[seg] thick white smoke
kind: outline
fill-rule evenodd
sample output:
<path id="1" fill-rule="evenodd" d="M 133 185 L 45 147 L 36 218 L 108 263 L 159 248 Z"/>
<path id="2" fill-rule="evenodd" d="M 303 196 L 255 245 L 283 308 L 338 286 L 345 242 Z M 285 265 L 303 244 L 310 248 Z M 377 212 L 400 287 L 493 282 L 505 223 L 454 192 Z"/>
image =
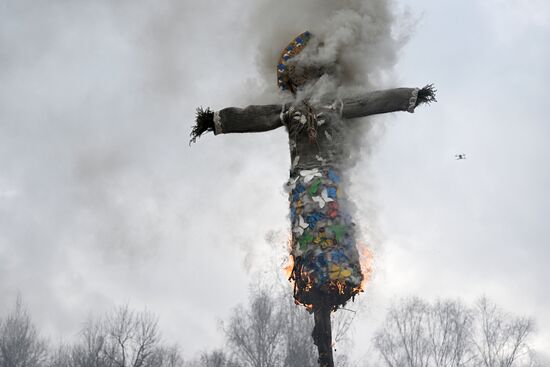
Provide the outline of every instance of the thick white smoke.
<path id="1" fill-rule="evenodd" d="M 356 94 L 369 90 L 397 87 L 393 71 L 401 48 L 407 42 L 410 32 L 410 16 L 405 12 L 400 12 L 392 1 L 382 0 L 346 0 L 342 1 L 320 0 L 305 0 L 297 2 L 290 0 L 275 1 L 261 0 L 251 12 L 250 28 L 251 42 L 258 44 L 256 63 L 261 85 L 264 89 L 264 94 L 258 98 L 256 89 L 251 99 L 264 103 L 269 103 L 286 96 L 278 92 L 276 82 L 276 66 L 282 49 L 296 36 L 308 29 L 315 37 L 297 58 L 307 58 L 316 63 L 334 66 L 338 71 L 338 78 L 322 77 L 306 94 L 314 98 L 329 94 L 336 94 L 340 97 Z M 345 131 L 349 135 L 347 143 L 350 147 L 350 158 L 346 162 L 348 167 L 354 166 L 363 153 L 367 153 L 376 140 L 374 134 L 369 134 L 370 126 L 367 118 L 359 123 L 347 124 Z"/>
<path id="2" fill-rule="evenodd" d="M 308 57 L 322 63 L 333 63 L 339 67 L 342 72 L 341 84 L 350 87 L 374 88 L 389 84 L 392 80 L 391 72 L 397 60 L 398 51 L 406 39 L 401 35 L 406 33 L 396 28 L 397 14 L 391 1 L 381 0 L 368 1 L 358 0 L 333 1 L 327 0 L 305 0 L 298 2 L 289 0 L 277 1 L 262 0 L 252 13 L 251 34 L 255 35 L 255 40 L 259 45 L 257 57 L 257 64 L 260 75 L 267 84 L 276 86 L 275 67 L 281 51 L 293 38 L 307 29 L 316 37 L 311 43 L 322 42 L 323 46 L 317 51 L 315 47 L 306 47 L 303 57 Z"/>

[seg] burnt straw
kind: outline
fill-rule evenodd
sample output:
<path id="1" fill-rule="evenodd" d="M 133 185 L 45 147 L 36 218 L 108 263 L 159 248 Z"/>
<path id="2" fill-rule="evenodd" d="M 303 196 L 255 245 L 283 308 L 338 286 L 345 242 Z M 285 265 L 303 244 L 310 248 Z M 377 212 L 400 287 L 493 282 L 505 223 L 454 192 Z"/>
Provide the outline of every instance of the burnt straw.
<path id="1" fill-rule="evenodd" d="M 192 129 L 190 136 L 190 140 L 189 144 L 195 143 L 197 138 L 198 138 L 204 133 L 208 131 L 214 131 L 214 113 L 208 106 L 205 110 L 201 107 L 198 107 L 196 111 L 196 125 Z"/>
<path id="2" fill-rule="evenodd" d="M 424 103 L 429 104 L 433 102 L 437 102 L 435 95 L 437 91 L 434 87 L 433 84 L 429 84 L 424 87 L 418 91 L 418 95 L 416 103 L 416 107 L 417 106 Z"/>

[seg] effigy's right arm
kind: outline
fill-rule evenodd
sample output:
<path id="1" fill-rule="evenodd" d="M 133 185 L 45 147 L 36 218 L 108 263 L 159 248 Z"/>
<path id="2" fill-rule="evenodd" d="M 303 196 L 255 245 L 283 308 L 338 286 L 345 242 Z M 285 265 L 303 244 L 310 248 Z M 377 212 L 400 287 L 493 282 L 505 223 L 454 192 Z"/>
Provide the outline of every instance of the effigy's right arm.
<path id="1" fill-rule="evenodd" d="M 283 109 L 282 105 L 272 104 L 274 105 L 254 105 L 243 108 L 230 107 L 217 111 L 213 111 L 209 108 L 198 108 L 196 116 L 196 124 L 192 129 L 190 142 L 195 142 L 197 138 L 206 132 L 211 131 L 216 135 L 220 134 L 233 133 L 263 132 L 275 129 L 283 125 L 281 115 Z"/>

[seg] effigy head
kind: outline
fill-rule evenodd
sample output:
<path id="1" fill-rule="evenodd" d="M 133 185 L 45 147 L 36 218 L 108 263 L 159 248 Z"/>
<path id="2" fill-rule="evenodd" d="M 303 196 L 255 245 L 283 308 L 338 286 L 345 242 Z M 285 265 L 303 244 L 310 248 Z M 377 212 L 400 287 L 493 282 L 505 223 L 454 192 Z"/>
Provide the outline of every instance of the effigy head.
<path id="1" fill-rule="evenodd" d="M 297 90 L 309 83 L 314 82 L 324 75 L 334 73 L 334 66 L 329 64 L 316 61 L 310 58 L 304 57 L 304 50 L 310 43 L 310 48 L 315 46 L 311 45 L 312 35 L 308 30 L 295 38 L 289 44 L 281 53 L 277 67 L 277 79 L 278 85 L 281 90 L 287 90 L 295 94 Z"/>

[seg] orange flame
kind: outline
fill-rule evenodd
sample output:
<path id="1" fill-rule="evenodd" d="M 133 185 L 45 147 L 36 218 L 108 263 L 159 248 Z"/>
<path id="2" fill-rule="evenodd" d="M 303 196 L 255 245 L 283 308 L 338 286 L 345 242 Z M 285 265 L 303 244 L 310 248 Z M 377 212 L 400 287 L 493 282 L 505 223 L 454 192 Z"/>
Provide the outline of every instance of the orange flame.
<path id="1" fill-rule="evenodd" d="M 361 270 L 363 274 L 363 279 L 360 286 L 361 290 L 365 289 L 367 284 L 372 277 L 374 256 L 372 250 L 368 248 L 365 244 L 359 243 L 358 248 L 360 255 L 360 260 Z"/>
<path id="2" fill-rule="evenodd" d="M 291 253 L 292 253 L 292 235 L 291 232 L 288 236 L 287 245 L 288 252 L 290 255 L 286 264 L 283 268 L 284 273 L 286 278 L 287 279 L 292 282 L 291 277 L 294 266 L 294 257 Z"/>
<path id="3" fill-rule="evenodd" d="M 358 242 L 357 247 L 359 254 L 359 260 L 363 278 L 360 285 L 352 290 L 352 296 L 365 290 L 368 282 L 372 279 L 374 255 L 372 250 L 368 248 L 366 244 Z M 291 254 L 283 267 L 283 271 L 286 277 L 292 285 L 294 283 L 294 279 L 292 279 L 295 262 L 294 256 Z M 340 295 L 344 295 L 349 294 L 350 290 L 347 284 L 338 279 L 330 281 L 330 287 L 334 287 Z M 314 287 L 314 282 L 310 275 L 304 272 L 300 274 L 302 280 L 307 280 L 305 287 L 302 285 L 304 291 L 306 292 L 310 290 Z M 313 305 L 304 303 L 297 300 L 295 300 L 296 305 L 304 305 L 309 312 L 313 312 Z M 292 235 L 289 235 L 288 244 L 289 252 L 292 252 Z"/>
<path id="4" fill-rule="evenodd" d="M 294 266 L 294 257 L 291 255 L 290 254 L 288 261 L 284 267 L 283 269 L 286 279 L 290 279 Z"/>

